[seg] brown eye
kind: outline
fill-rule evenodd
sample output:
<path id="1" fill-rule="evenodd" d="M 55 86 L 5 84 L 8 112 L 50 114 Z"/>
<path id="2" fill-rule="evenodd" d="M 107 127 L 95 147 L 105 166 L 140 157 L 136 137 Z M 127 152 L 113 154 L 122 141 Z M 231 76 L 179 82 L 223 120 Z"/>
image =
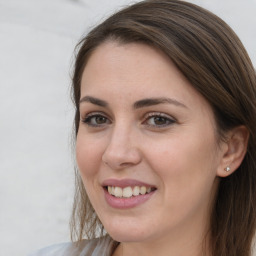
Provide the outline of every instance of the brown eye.
<path id="1" fill-rule="evenodd" d="M 152 118 L 154 119 L 154 124 L 157 125 L 165 125 L 168 121 L 166 118 L 162 117 L 156 117 Z"/>
<path id="2" fill-rule="evenodd" d="M 105 117 L 101 116 L 98 116 L 94 117 L 95 121 L 94 119 L 95 124 L 101 124 L 105 123 L 107 119 Z M 92 119 L 93 121 L 93 118 Z"/>
<path id="3" fill-rule="evenodd" d="M 151 116 L 144 122 L 149 126 L 162 128 L 161 127 L 169 126 L 167 125 L 171 125 L 176 122 L 174 121 L 176 120 L 171 119 L 169 116 L 165 116 L 162 114 L 155 114 Z"/>
<path id="4" fill-rule="evenodd" d="M 90 115 L 86 117 L 86 118 L 82 120 L 83 122 L 90 126 L 99 126 L 110 123 L 109 119 L 106 117 L 102 115 L 96 114 L 94 115 Z"/>

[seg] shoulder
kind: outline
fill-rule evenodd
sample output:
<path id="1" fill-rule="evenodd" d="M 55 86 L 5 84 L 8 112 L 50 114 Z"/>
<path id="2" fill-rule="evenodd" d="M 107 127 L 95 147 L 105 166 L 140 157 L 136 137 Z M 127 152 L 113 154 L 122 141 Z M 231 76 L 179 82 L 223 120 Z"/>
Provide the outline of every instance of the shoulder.
<path id="1" fill-rule="evenodd" d="M 103 236 L 105 237 L 88 240 L 84 240 L 79 243 L 65 243 L 53 245 L 42 249 L 33 253 L 27 256 L 90 256 L 111 256 L 118 244 L 119 243 L 113 240 L 108 236 Z"/>

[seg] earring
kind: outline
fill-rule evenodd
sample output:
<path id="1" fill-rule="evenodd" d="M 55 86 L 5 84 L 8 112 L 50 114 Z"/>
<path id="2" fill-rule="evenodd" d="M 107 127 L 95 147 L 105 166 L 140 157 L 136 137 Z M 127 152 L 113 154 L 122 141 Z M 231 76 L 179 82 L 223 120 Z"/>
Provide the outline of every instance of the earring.
<path id="1" fill-rule="evenodd" d="M 227 172 L 229 172 L 231 169 L 228 165 L 224 170 Z"/>

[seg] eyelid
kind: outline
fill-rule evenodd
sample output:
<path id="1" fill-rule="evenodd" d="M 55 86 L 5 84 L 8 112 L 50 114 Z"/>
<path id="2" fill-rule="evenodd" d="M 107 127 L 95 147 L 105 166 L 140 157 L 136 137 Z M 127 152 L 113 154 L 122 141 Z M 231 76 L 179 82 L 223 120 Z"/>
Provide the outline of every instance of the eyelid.
<path id="1" fill-rule="evenodd" d="M 150 112 L 145 115 L 142 123 L 144 123 L 150 119 L 150 118 L 155 117 L 162 117 L 167 119 L 165 120 L 169 120 L 170 123 L 168 124 L 159 125 L 155 125 L 145 124 L 146 125 L 153 128 L 164 128 L 172 125 L 177 122 L 176 118 L 173 117 L 168 114 L 166 114 L 162 112 Z"/>
<path id="2" fill-rule="evenodd" d="M 94 117 L 101 116 L 105 118 L 109 121 L 110 124 L 111 122 L 111 120 L 107 114 L 103 112 L 99 111 L 94 111 L 96 112 L 90 112 L 83 115 L 84 116 L 83 118 L 80 114 L 80 121 L 81 121 L 85 124 L 89 126 L 96 127 L 100 127 L 105 125 L 106 124 L 101 124 L 97 125 L 90 124 L 86 121 L 89 119 Z M 105 123 L 107 124 L 109 123 Z"/>
<path id="3" fill-rule="evenodd" d="M 82 114 L 80 114 L 80 119 L 82 119 L 93 116 L 101 115 L 109 119 L 110 119 L 108 115 L 105 113 L 101 111 L 89 111 L 91 112 L 86 112 Z"/>
<path id="4" fill-rule="evenodd" d="M 176 122 L 177 120 L 172 116 L 168 114 L 161 112 L 148 112 L 150 113 L 146 113 L 144 117 L 144 121 L 145 120 L 150 117 L 161 116 L 159 117 L 164 117 L 168 119 L 172 120 Z"/>

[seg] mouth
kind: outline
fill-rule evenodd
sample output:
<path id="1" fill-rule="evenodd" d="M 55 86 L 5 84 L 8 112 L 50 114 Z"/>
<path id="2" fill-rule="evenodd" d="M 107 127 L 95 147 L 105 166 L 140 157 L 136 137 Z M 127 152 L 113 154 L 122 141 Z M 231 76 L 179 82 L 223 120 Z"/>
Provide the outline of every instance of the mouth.
<path id="1" fill-rule="evenodd" d="M 157 189 L 154 185 L 145 183 L 139 180 L 129 179 L 120 179 L 122 180 L 114 179 L 107 179 L 101 184 L 104 192 L 104 196 L 106 201 L 110 207 L 118 209 L 123 209 L 123 210 L 141 206 L 143 204 L 153 198 Z"/>
<path id="2" fill-rule="evenodd" d="M 139 186 L 130 186 L 124 187 L 112 186 L 108 185 L 103 187 L 106 192 L 114 197 L 119 198 L 127 198 L 137 197 L 141 195 L 145 195 L 150 193 L 156 190 L 156 188 L 155 187 Z"/>

